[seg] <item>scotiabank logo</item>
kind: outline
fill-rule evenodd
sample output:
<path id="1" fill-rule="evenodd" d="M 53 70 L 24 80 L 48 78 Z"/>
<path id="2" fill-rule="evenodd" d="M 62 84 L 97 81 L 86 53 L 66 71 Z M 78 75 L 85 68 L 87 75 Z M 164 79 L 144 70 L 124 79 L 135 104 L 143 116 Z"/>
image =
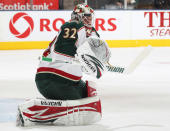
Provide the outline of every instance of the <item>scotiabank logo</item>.
<path id="1" fill-rule="evenodd" d="M 27 16 L 29 15 L 23 12 L 21 12 L 16 14 L 15 14 L 12 19 L 11 19 L 9 24 L 9 28 L 12 34 L 16 36 L 18 38 L 24 38 L 28 37 L 33 30 L 34 28 L 34 24 L 33 19 L 29 16 Z M 28 26 L 23 32 L 19 32 L 17 28 L 15 27 L 15 23 L 19 21 L 20 21 L 21 18 L 24 19 Z M 25 23 L 20 23 L 21 25 Z"/>

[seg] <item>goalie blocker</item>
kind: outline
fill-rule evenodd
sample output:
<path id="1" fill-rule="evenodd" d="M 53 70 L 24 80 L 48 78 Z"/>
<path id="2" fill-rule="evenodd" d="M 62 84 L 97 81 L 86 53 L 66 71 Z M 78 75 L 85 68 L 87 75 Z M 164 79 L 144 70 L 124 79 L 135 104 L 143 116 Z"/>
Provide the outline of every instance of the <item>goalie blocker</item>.
<path id="1" fill-rule="evenodd" d="M 77 56 L 79 60 L 81 65 L 82 65 L 82 69 L 84 73 L 91 75 L 99 79 L 102 75 L 104 71 L 104 66 L 98 59 L 91 55 L 87 54 L 80 54 Z"/>
<path id="2" fill-rule="evenodd" d="M 18 126 L 31 126 L 39 124 L 61 125 L 71 126 L 80 125 L 86 125 L 94 123 L 100 120 L 102 116 L 101 109 L 101 105 L 99 97 L 97 95 L 96 90 L 95 83 L 91 82 L 87 82 L 87 87 L 88 97 L 86 98 L 74 100 L 58 100 L 38 99 L 32 99 L 27 101 L 23 104 L 18 105 L 18 112 L 16 124 Z"/>
<path id="3" fill-rule="evenodd" d="M 106 42 L 97 37 L 92 36 L 88 38 L 87 41 L 85 41 L 83 45 L 80 46 L 77 50 L 77 55 L 76 53 L 75 58 L 79 61 L 81 66 L 82 66 L 82 71 L 87 74 L 95 77 L 99 79 L 102 75 L 106 69 L 105 65 L 109 60 L 111 56 L 111 53 L 108 47 Z"/>

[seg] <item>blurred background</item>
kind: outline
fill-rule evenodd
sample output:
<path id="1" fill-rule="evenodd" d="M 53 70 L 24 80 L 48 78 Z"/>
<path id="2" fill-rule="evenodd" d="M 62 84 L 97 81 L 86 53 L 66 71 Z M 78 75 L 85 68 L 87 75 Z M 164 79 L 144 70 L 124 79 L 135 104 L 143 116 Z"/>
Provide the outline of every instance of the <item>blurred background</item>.
<path id="1" fill-rule="evenodd" d="M 40 0 L 0 0 L 0 41 L 0 50 L 21 49 L 41 49 L 47 48 L 49 43 L 58 33 L 61 25 L 70 20 L 70 16 L 71 12 L 76 5 L 82 3 L 86 3 L 90 6 L 95 10 L 95 19 L 94 26 L 103 39 L 107 42 L 110 47 L 134 47 L 150 45 L 155 46 L 170 46 L 170 28 L 170 0 Z"/>
<path id="2" fill-rule="evenodd" d="M 110 63 L 116 65 L 128 66 L 141 51 L 145 46 L 149 45 L 153 46 L 153 50 L 150 55 L 146 58 L 132 74 L 128 75 L 123 75 L 111 73 L 106 73 L 102 78 L 95 81 L 98 85 L 103 107 L 103 120 L 96 124 L 88 126 L 67 127 L 56 127 L 45 126 L 35 128 L 36 131 L 67 131 L 65 130 L 84 131 L 90 130 L 97 131 L 147 131 L 170 131 L 170 72 L 170 0 L 0 0 L 0 90 L 0 129 L 9 130 L 20 131 L 25 129 L 15 127 L 16 112 L 18 104 L 23 102 L 27 98 L 34 98 L 40 95 L 36 87 L 34 79 L 39 61 L 38 58 L 53 39 L 57 35 L 62 24 L 69 20 L 74 6 L 80 3 L 86 3 L 95 10 L 95 18 L 94 26 L 102 39 L 106 40 L 112 52 Z M 27 128 L 27 131 L 32 131 L 32 128 Z"/>
<path id="3" fill-rule="evenodd" d="M 0 0 L 1 5 L 1 9 L 0 10 L 21 10 L 18 8 L 12 7 L 12 6 L 4 8 L 2 6 L 3 3 L 3 6 L 8 5 L 16 5 L 14 4 L 26 5 L 26 4 L 30 5 L 30 8 L 26 8 L 25 10 L 38 10 L 33 7 L 35 6 L 33 5 L 42 5 L 45 3 L 50 3 L 54 4 L 47 9 L 46 7 L 45 9 L 41 8 L 39 10 L 72 10 L 75 5 L 81 3 L 86 3 L 90 6 L 95 9 L 104 10 L 112 10 L 123 9 L 121 10 L 128 9 L 169 9 L 170 7 L 170 0 L 40 0 L 42 1 L 38 0 Z"/>

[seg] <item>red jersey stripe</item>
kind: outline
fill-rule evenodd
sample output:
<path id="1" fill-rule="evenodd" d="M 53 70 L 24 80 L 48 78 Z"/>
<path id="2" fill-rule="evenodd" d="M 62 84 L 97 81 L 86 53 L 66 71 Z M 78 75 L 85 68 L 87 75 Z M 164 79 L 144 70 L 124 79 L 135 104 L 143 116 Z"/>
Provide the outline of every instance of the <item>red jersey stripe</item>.
<path id="1" fill-rule="evenodd" d="M 47 67 L 41 67 L 37 69 L 37 73 L 52 73 L 60 76 L 73 81 L 78 81 L 82 78 L 80 76 L 76 76 L 63 71 L 58 69 Z"/>

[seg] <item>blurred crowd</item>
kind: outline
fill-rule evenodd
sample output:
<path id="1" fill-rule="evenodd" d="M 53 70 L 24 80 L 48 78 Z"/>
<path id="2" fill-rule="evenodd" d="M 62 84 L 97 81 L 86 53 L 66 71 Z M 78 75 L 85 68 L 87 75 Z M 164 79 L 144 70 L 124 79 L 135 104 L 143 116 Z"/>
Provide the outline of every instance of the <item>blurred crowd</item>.
<path id="1" fill-rule="evenodd" d="M 107 10 L 114 9 L 170 9 L 170 0 L 87 0 L 88 4 L 93 8 L 96 9 L 109 9 Z M 83 0 L 74 0 L 75 2 L 75 4 L 79 2 L 83 2 Z"/>
<path id="2" fill-rule="evenodd" d="M 80 3 L 86 3 L 93 8 L 103 10 L 101 9 L 110 10 L 117 10 L 122 9 L 120 10 L 127 9 L 170 9 L 170 0 L 0 0 L 0 10 L 71 10 L 75 7 L 74 6 Z M 25 4 L 25 8 L 24 6 Z"/>

